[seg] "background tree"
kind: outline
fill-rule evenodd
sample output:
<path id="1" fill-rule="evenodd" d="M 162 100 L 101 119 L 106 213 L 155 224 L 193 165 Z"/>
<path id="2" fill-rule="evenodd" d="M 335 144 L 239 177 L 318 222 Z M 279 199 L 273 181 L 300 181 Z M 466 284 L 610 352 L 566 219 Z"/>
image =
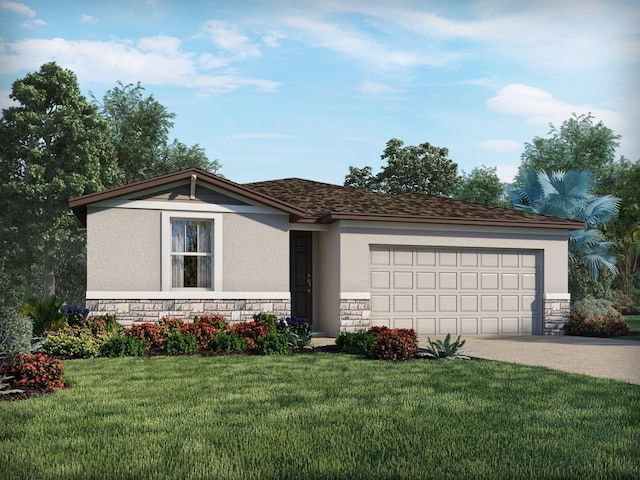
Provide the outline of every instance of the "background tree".
<path id="1" fill-rule="evenodd" d="M 620 136 L 615 133 L 601 122 L 594 123 L 595 119 L 590 113 L 585 115 L 578 115 L 574 114 L 558 128 L 550 124 L 549 138 L 535 137 L 531 143 L 525 143 L 525 148 L 521 158 L 521 163 L 519 171 L 531 169 L 548 173 L 555 171 L 582 170 L 590 170 L 598 179 L 604 170 L 615 161 L 615 152 L 620 143 Z"/>
<path id="2" fill-rule="evenodd" d="M 504 207 L 509 205 L 504 194 L 504 188 L 498 176 L 496 167 L 487 167 L 483 165 L 482 167 L 475 167 L 468 175 L 463 171 L 458 185 L 454 193 L 453 197 L 457 199 L 478 203 Z"/>
<path id="3" fill-rule="evenodd" d="M 59 258 L 69 263 L 79 259 L 61 254 L 83 234 L 76 219 L 70 215 L 68 204 L 70 198 L 102 189 L 119 183 L 122 177 L 115 160 L 106 122 L 99 116 L 97 108 L 82 95 L 75 75 L 53 62 L 42 66 L 40 70 L 14 82 L 10 96 L 19 105 L 4 109 L 0 126 L 0 222 L 3 226 L 0 236 L 2 251 L 0 263 L 6 275 L 6 293 L 12 298 L 16 298 L 16 289 L 25 285 L 41 284 L 41 294 L 46 297 L 56 294 L 56 273 L 60 267 Z M 86 283 L 81 279 L 68 278 L 64 281 Z M 43 279 L 35 284 L 35 278 L 40 275 Z"/>
<path id="4" fill-rule="evenodd" d="M 416 146 L 405 146 L 401 140 L 392 138 L 387 143 L 381 159 L 386 160 L 387 164 L 378 174 L 373 175 L 371 167 L 357 168 L 351 167 L 343 185 L 391 194 L 399 194 L 413 192 L 422 192 L 434 195 L 448 195 L 452 193 L 458 184 L 457 164 L 448 158 L 448 149 L 434 146 L 427 142 Z"/>
<path id="5" fill-rule="evenodd" d="M 174 124 L 175 114 L 170 112 L 151 95 L 144 97 L 144 88 L 140 83 L 124 85 L 119 81 L 117 86 L 105 93 L 101 105 L 92 94 L 93 102 L 100 106 L 100 113 L 107 121 L 118 164 L 122 170 L 126 181 L 130 182 L 192 167 L 198 168 L 214 173 L 221 167 L 216 160 L 209 161 L 203 148 L 196 144 L 190 147 L 176 140 L 169 144 L 169 133 Z"/>
<path id="6" fill-rule="evenodd" d="M 537 172 L 533 169 L 520 171 L 520 184 L 508 188 L 508 195 L 515 208 L 531 212 L 582 221 L 584 225 L 584 230 L 573 230 L 569 232 L 569 259 L 571 263 L 577 263 L 584 267 L 592 281 L 597 280 L 599 273 L 606 270 L 617 274 L 615 253 L 610 252 L 613 243 L 607 241 L 602 233 L 597 227 L 612 220 L 618 212 L 620 199 L 609 195 L 603 196 L 596 196 L 591 193 L 594 189 L 594 176 L 588 171 L 555 172 L 549 175 L 544 172 Z"/>

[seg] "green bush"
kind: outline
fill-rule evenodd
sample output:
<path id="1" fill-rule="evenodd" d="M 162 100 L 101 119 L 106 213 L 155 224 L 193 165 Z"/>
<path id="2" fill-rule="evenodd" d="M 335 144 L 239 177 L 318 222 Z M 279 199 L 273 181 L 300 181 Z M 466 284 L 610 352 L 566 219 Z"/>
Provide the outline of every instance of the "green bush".
<path id="1" fill-rule="evenodd" d="M 113 335 L 101 346 L 101 355 L 107 357 L 121 357 L 142 356 L 146 353 L 148 344 L 144 341 L 136 337 L 119 335 Z"/>
<path id="2" fill-rule="evenodd" d="M 615 316 L 620 316 L 619 314 L 610 301 L 605 299 L 586 298 L 574 302 L 571 306 L 571 315 L 579 319 L 583 319 L 584 320 L 592 318 L 603 318 L 610 313 Z"/>
<path id="3" fill-rule="evenodd" d="M 341 332 L 336 340 L 336 345 L 339 351 L 350 354 L 363 355 L 367 354 L 375 340 L 375 335 L 362 330 L 363 331 L 351 332 Z"/>
<path id="4" fill-rule="evenodd" d="M 53 355 L 75 358 L 88 358 L 101 356 L 100 355 L 102 345 L 113 335 L 105 333 L 95 335 L 88 329 L 73 327 L 68 327 L 55 331 L 49 332 L 42 347 L 43 352 Z"/>
<path id="5" fill-rule="evenodd" d="M 33 336 L 40 337 L 44 336 L 46 331 L 57 330 L 63 328 L 67 325 L 63 314 L 60 308 L 65 302 L 54 295 L 45 299 L 34 297 L 25 302 L 22 308 L 22 313 L 30 318 L 33 322 Z"/>
<path id="6" fill-rule="evenodd" d="M 31 348 L 32 334 L 32 320 L 15 309 L 7 308 L 4 313 L 4 317 L 0 321 L 0 364 L 5 359 L 13 355 L 21 353 L 29 353 Z"/>
<path id="7" fill-rule="evenodd" d="M 212 339 L 209 345 L 210 350 L 218 352 L 236 352 L 245 350 L 249 347 L 247 341 L 231 331 L 219 331 Z"/>
<path id="8" fill-rule="evenodd" d="M 262 325 L 266 327 L 267 332 L 272 333 L 276 331 L 277 323 L 277 317 L 272 314 L 263 313 L 253 314 L 253 321 L 260 325 Z"/>
<path id="9" fill-rule="evenodd" d="M 565 333 L 568 335 L 579 336 L 602 337 L 607 337 L 624 336 L 629 335 L 629 328 L 626 322 L 618 312 L 608 312 L 604 317 L 597 317 L 583 318 L 575 314 L 572 314 L 569 321 L 565 326 Z"/>
<path id="10" fill-rule="evenodd" d="M 166 335 L 164 343 L 164 348 L 167 354 L 192 353 L 197 352 L 197 343 L 195 335 L 191 334 L 185 334 L 175 331 Z"/>
<path id="11" fill-rule="evenodd" d="M 279 355 L 291 353 L 291 347 L 288 342 L 287 335 L 270 332 L 257 340 L 258 353 L 261 355 Z"/>

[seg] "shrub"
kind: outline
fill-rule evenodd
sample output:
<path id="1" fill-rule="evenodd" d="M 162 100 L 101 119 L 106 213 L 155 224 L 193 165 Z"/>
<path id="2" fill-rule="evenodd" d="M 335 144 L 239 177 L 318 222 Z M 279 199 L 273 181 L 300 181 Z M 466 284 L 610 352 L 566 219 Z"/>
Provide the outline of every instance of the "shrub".
<path id="1" fill-rule="evenodd" d="M 6 308 L 3 317 L 0 321 L 0 363 L 11 356 L 20 353 L 29 353 L 31 348 L 32 334 L 33 328 L 31 319 L 17 310 L 12 308 Z"/>
<path id="2" fill-rule="evenodd" d="M 20 389 L 14 389 L 8 388 L 12 385 L 7 381 L 12 379 L 14 377 L 7 377 L 3 375 L 1 379 L 0 380 L 0 395 L 6 395 L 16 393 L 21 393 L 24 391 Z"/>
<path id="3" fill-rule="evenodd" d="M 139 338 L 132 336 L 114 335 L 107 340 L 102 346 L 100 352 L 102 356 L 109 357 L 118 357 L 141 356 L 145 355 L 147 348 L 147 343 Z"/>
<path id="4" fill-rule="evenodd" d="M 103 333 L 94 335 L 89 328 L 73 327 L 67 327 L 56 331 L 49 332 L 42 347 L 42 351 L 51 355 L 66 356 L 73 358 L 88 358 L 100 356 L 101 347 L 113 334 Z"/>
<path id="5" fill-rule="evenodd" d="M 238 352 L 247 349 L 247 341 L 231 331 L 219 331 L 212 339 L 208 347 L 210 350 L 220 352 Z"/>
<path id="6" fill-rule="evenodd" d="M 610 312 L 614 314 L 617 313 L 611 302 L 605 299 L 584 298 L 573 303 L 571 307 L 571 315 L 584 320 L 592 318 L 603 318 Z"/>
<path id="7" fill-rule="evenodd" d="M 276 331 L 277 325 L 277 317 L 272 314 L 263 313 L 253 314 L 253 321 L 265 327 L 268 333 L 272 333 Z"/>
<path id="8" fill-rule="evenodd" d="M 429 337 L 427 338 L 428 348 L 418 348 L 415 356 L 420 357 L 436 359 L 471 359 L 468 356 L 461 354 L 461 349 L 464 345 L 466 341 L 461 339 L 461 335 L 453 342 L 451 342 L 451 336 L 448 332 L 444 340 L 438 340 L 432 341 Z"/>
<path id="9" fill-rule="evenodd" d="M 233 325 L 229 330 L 237 335 L 247 341 L 247 348 L 254 351 L 258 346 L 257 341 L 266 335 L 268 331 L 267 325 L 261 321 L 250 321 L 248 322 L 241 322 Z"/>
<path id="10" fill-rule="evenodd" d="M 367 354 L 373 343 L 376 337 L 375 334 L 362 330 L 363 331 L 351 332 L 341 332 L 336 340 L 336 345 L 339 351 L 350 354 L 363 355 Z"/>
<path id="11" fill-rule="evenodd" d="M 197 351 L 196 337 L 191 334 L 176 331 L 170 333 L 165 337 L 163 345 L 164 345 L 164 350 L 169 354 L 192 353 Z"/>
<path id="12" fill-rule="evenodd" d="M 4 363 L 2 367 L 2 374 L 8 377 L 12 377 L 9 382 L 13 388 L 50 391 L 58 390 L 64 386 L 62 376 L 64 372 L 62 364 L 59 360 L 50 357 L 44 354 L 39 353 L 35 354 L 21 354 L 17 355 L 11 360 Z"/>
<path id="13" fill-rule="evenodd" d="M 218 332 L 226 328 L 227 320 L 221 316 L 217 316 L 213 317 L 209 316 L 198 317 L 196 316 L 193 323 L 186 324 L 186 331 L 196 337 L 197 346 L 199 350 L 204 350 L 208 348 L 211 342 Z"/>
<path id="14" fill-rule="evenodd" d="M 573 313 L 571 314 L 569 322 L 565 326 L 565 332 L 567 335 L 600 337 L 619 336 L 625 336 L 629 334 L 629 329 L 627 324 L 618 312 L 614 311 L 609 312 L 601 317 L 596 317 L 584 318 Z"/>
<path id="15" fill-rule="evenodd" d="M 286 335 L 289 345 L 293 348 L 310 348 L 312 339 L 312 328 L 307 319 L 291 316 L 280 321 L 277 326 L 277 332 Z"/>
<path id="16" fill-rule="evenodd" d="M 77 306 L 78 305 L 63 305 L 59 308 L 68 325 L 71 326 L 79 325 L 83 321 L 86 319 L 89 313 L 89 309 Z"/>
<path id="17" fill-rule="evenodd" d="M 375 339 L 369 350 L 369 354 L 372 358 L 384 360 L 406 360 L 413 357 L 416 351 L 418 344 L 417 335 L 414 329 L 390 329 L 386 327 L 372 327 L 366 332 L 374 333 Z"/>
<path id="18" fill-rule="evenodd" d="M 163 345 L 164 340 L 161 329 L 159 326 L 153 323 L 135 323 L 129 327 L 124 329 L 124 335 L 135 337 L 143 341 L 147 344 L 147 349 L 161 349 Z"/>
<path id="19" fill-rule="evenodd" d="M 33 335 L 36 337 L 41 337 L 48 331 L 60 329 L 66 326 L 66 322 L 60 308 L 64 304 L 63 300 L 54 295 L 45 299 L 41 299 L 34 297 L 25 302 L 22 308 L 22 313 L 30 318 L 33 322 Z"/>
<path id="20" fill-rule="evenodd" d="M 116 334 L 122 333 L 123 329 L 122 325 L 118 323 L 115 315 L 100 315 L 86 318 L 79 326 L 89 329 L 94 335 L 98 335 L 104 333 Z"/>
<path id="21" fill-rule="evenodd" d="M 287 337 L 283 334 L 275 333 L 271 332 L 257 339 L 257 347 L 259 355 L 279 355 L 291 353 L 291 346 L 289 345 Z"/>

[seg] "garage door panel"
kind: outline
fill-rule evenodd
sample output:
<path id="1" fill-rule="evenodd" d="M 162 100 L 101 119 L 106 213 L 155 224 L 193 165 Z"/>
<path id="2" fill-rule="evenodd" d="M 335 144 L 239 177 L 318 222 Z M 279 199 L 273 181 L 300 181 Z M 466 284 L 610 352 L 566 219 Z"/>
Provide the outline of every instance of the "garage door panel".
<path id="1" fill-rule="evenodd" d="M 437 335 L 436 326 L 436 317 L 428 318 L 420 318 L 420 317 L 416 319 L 416 332 L 420 335 Z"/>
<path id="2" fill-rule="evenodd" d="M 540 284 L 540 254 L 535 252 L 480 249 L 463 249 L 404 247 L 372 247 L 370 275 L 371 283 L 371 312 L 372 324 L 386 325 L 392 328 L 413 328 L 421 335 L 465 334 L 470 335 L 508 335 L 538 333 L 542 330 Z"/>
<path id="3" fill-rule="evenodd" d="M 466 334 L 477 335 L 479 332 L 479 320 L 476 316 L 476 318 L 461 318 L 460 323 L 460 334 Z"/>

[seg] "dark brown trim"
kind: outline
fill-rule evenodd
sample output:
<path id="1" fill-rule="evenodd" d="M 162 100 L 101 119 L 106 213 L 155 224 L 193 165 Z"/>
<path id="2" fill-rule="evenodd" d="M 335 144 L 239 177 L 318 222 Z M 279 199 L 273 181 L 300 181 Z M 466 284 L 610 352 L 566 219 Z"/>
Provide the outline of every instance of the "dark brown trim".
<path id="1" fill-rule="evenodd" d="M 86 227 L 87 206 L 96 203 L 138 193 L 142 191 L 181 181 L 190 180 L 192 175 L 196 175 L 198 179 L 211 186 L 219 188 L 284 212 L 289 214 L 294 220 L 305 216 L 306 212 L 292 205 L 272 197 L 254 191 L 248 188 L 199 169 L 188 169 L 182 171 L 124 185 L 100 192 L 93 193 L 71 199 L 69 205 L 76 216 Z"/>

